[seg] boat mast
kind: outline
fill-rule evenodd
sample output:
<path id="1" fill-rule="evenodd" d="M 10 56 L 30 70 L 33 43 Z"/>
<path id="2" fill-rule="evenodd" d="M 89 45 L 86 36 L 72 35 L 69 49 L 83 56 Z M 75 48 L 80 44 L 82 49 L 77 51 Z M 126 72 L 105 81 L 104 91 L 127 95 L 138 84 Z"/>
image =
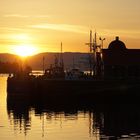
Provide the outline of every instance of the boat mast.
<path id="1" fill-rule="evenodd" d="M 42 61 L 42 65 L 43 75 L 45 72 L 45 57 L 43 55 Z"/>
<path id="2" fill-rule="evenodd" d="M 90 54 L 92 51 L 92 30 L 90 30 L 90 40 L 89 44 L 90 48 Z"/>
<path id="3" fill-rule="evenodd" d="M 87 43 L 85 44 L 89 46 L 89 65 L 90 75 L 92 75 L 93 71 L 93 66 L 92 61 L 93 63 L 92 59 L 93 45 L 92 39 L 93 41 L 92 36 L 92 30 L 90 30 L 90 38 L 89 43 Z"/>
<path id="4" fill-rule="evenodd" d="M 90 75 L 96 76 L 94 77 L 99 78 L 103 75 L 103 61 L 102 54 L 103 42 L 105 39 L 102 40 L 102 44 L 100 45 L 97 44 L 97 34 L 95 30 L 94 37 L 93 39 L 92 34 L 92 30 L 90 30 L 90 42 L 85 44 L 88 45 L 90 49 L 89 55 L 89 59 Z"/>
<path id="5" fill-rule="evenodd" d="M 63 56 L 63 45 L 61 41 L 61 47 L 60 60 L 60 65 L 62 68 L 63 69 L 64 69 L 64 65 Z"/>
<path id="6" fill-rule="evenodd" d="M 96 57 L 97 47 L 97 37 L 96 30 L 94 35 L 93 42 L 93 62 L 94 60 L 93 65 L 93 75 L 96 76 L 97 72 L 97 57 L 96 59 L 97 55 Z"/>
<path id="7" fill-rule="evenodd" d="M 92 62 L 92 49 L 93 45 L 92 40 L 92 30 L 90 30 L 90 45 L 89 43 L 90 48 L 89 61 L 90 70 L 90 74 L 91 76 L 93 72 L 92 65 L 93 65 Z"/>
<path id="8" fill-rule="evenodd" d="M 95 35 L 94 39 L 95 37 L 94 42 L 93 48 L 94 52 L 94 59 L 95 63 L 94 61 L 95 67 L 94 65 L 95 75 L 97 79 L 103 78 L 104 73 L 104 69 L 103 56 L 102 52 L 103 46 L 103 42 L 105 39 L 104 37 L 103 39 L 101 38 L 98 39 L 101 40 L 101 45 L 97 45 L 97 35 L 95 31 Z"/>

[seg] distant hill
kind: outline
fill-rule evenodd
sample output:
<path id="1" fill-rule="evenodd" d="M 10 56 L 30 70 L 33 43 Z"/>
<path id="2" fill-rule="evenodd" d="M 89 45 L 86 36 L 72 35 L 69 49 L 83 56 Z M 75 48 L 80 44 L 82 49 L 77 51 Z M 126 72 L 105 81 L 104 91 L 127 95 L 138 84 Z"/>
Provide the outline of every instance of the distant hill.
<path id="1" fill-rule="evenodd" d="M 88 54 L 86 53 L 76 53 L 67 52 L 63 53 L 63 58 L 65 69 L 74 68 L 72 67 L 77 68 L 79 68 L 83 70 L 84 70 L 88 69 L 86 68 L 89 67 Z M 54 60 L 56 55 L 58 59 L 59 57 L 60 59 L 60 53 L 42 53 L 35 55 L 31 57 L 28 59 L 28 63 L 33 69 L 37 70 L 41 70 L 43 66 L 43 57 L 45 58 L 44 62 L 45 64 L 45 68 L 49 67 L 51 65 L 49 64 L 54 64 Z"/>
<path id="2" fill-rule="evenodd" d="M 0 53 L 0 61 L 3 62 L 15 62 L 18 58 L 16 55 L 7 53 Z"/>
<path id="3" fill-rule="evenodd" d="M 89 68 L 89 64 L 88 57 L 89 57 L 87 53 L 82 53 L 74 52 L 76 53 L 70 52 L 65 52 L 64 54 L 63 52 L 63 57 L 65 69 L 69 69 L 74 67 L 75 68 L 79 68 L 83 70 L 87 70 L 88 66 Z M 45 68 L 49 68 L 47 67 L 51 66 L 49 65 L 54 63 L 55 56 L 57 56 L 57 58 L 60 58 L 60 53 L 50 53 L 46 52 L 44 53 L 40 53 L 36 55 L 28 57 L 26 61 L 27 62 L 29 66 L 31 66 L 33 70 L 42 70 L 43 66 L 43 58 L 44 56 L 44 60 Z M 20 58 L 15 55 L 6 53 L 1 53 L 0 56 L 0 61 L 5 62 L 14 62 L 20 60 L 18 59 Z"/>

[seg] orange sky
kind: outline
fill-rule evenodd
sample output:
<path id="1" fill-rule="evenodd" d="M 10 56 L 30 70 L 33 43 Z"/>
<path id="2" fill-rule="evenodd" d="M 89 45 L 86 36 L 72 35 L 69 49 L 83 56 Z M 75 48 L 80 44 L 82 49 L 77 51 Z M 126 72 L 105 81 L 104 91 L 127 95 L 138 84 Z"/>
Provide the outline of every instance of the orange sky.
<path id="1" fill-rule="evenodd" d="M 15 53 L 15 50 L 20 46 L 35 47 L 34 53 L 40 52 L 55 51 L 60 51 L 60 42 L 63 41 L 63 51 L 67 51 L 88 52 L 88 47 L 84 44 L 89 41 L 89 30 L 91 29 L 95 32 L 95 28 L 99 36 L 107 38 L 104 43 L 105 48 L 108 46 L 109 42 L 113 40 L 116 36 L 120 36 L 120 39 L 125 42 L 127 48 L 140 48 L 140 10 L 139 6 L 140 4 L 140 0 L 1 0 L 0 3 L 0 53 L 6 52 L 11 53 Z"/>

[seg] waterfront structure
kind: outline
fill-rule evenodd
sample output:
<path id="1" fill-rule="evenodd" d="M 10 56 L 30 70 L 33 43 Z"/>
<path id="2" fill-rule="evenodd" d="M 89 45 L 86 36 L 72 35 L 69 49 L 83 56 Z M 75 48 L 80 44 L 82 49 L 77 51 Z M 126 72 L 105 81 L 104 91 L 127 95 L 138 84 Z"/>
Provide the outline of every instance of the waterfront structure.
<path id="1" fill-rule="evenodd" d="M 41 95 L 41 96 L 54 99 L 55 98 L 60 100 L 60 99 L 64 100 L 69 99 L 82 100 L 86 100 L 91 101 L 92 99 L 96 102 L 101 102 L 101 96 L 103 101 L 106 99 L 106 101 L 122 101 L 127 98 L 127 101 L 131 101 L 132 98 L 135 99 L 139 96 L 138 92 L 140 83 L 140 49 L 127 49 L 124 43 L 118 39 L 120 38 L 116 36 L 116 40 L 112 41 L 109 45 L 107 49 L 102 49 L 104 48 L 97 44 L 96 37 L 96 32 L 95 34 L 95 41 L 88 43 L 93 45 L 91 45 L 92 49 L 90 53 L 92 61 L 90 61 L 92 65 L 92 75 L 85 75 L 79 71 L 75 70 L 67 73 L 64 70 L 62 58 L 61 56 L 61 61 L 59 62 L 57 56 L 55 59 L 55 63 L 48 69 L 46 69 L 44 75 L 36 77 L 32 75 L 25 76 L 25 74 L 21 73 L 17 75 L 12 77 L 8 77 L 7 86 L 7 90 L 10 95 L 14 95 L 17 93 L 21 93 L 16 95 L 25 95 L 25 93 L 30 93 L 27 95 L 32 97 L 32 93 L 36 96 Z M 68 74 L 68 77 L 65 76 Z"/>
<path id="2" fill-rule="evenodd" d="M 104 78 L 115 78 L 119 79 L 132 78 L 140 78 L 140 49 L 130 49 L 126 48 L 126 44 L 119 40 L 119 37 L 116 37 L 116 39 L 110 43 L 107 49 L 103 49 L 102 51 L 103 55 L 104 69 Z"/>

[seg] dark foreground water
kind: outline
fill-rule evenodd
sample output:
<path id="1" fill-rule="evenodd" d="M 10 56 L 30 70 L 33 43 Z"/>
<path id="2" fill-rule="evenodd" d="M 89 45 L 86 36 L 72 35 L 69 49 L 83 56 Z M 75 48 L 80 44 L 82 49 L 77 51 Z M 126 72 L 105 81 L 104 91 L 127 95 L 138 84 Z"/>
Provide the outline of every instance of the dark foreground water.
<path id="1" fill-rule="evenodd" d="M 44 98 L 42 102 L 40 99 L 32 100 L 26 97 L 16 98 L 12 98 L 7 96 L 6 89 L 6 84 L 7 76 L 1 76 L 0 79 L 0 140 L 89 140 L 108 139 L 112 140 L 117 139 L 121 139 L 125 140 L 128 139 L 132 139 L 136 140 L 140 139 L 140 108 L 138 103 L 134 104 L 119 104 L 107 104 L 109 105 L 99 104 L 76 104 L 72 102 L 70 104 L 64 104 L 56 105 L 52 102 L 45 102 Z"/>

